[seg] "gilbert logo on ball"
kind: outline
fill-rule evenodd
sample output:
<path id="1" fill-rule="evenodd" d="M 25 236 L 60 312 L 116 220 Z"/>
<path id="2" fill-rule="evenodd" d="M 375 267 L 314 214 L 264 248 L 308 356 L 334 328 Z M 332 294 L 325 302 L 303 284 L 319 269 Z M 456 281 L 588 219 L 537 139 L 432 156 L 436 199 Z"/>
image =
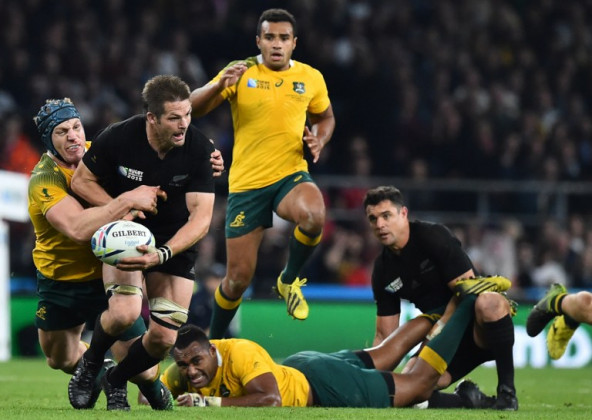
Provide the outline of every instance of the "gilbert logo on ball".
<path id="1" fill-rule="evenodd" d="M 135 257 L 143 255 L 135 247 L 142 245 L 155 246 L 155 240 L 151 230 L 140 224 L 132 221 L 125 221 L 121 220 L 106 224 L 98 229 L 91 238 L 91 247 L 94 255 L 104 263 L 115 266 L 121 258 Z"/>

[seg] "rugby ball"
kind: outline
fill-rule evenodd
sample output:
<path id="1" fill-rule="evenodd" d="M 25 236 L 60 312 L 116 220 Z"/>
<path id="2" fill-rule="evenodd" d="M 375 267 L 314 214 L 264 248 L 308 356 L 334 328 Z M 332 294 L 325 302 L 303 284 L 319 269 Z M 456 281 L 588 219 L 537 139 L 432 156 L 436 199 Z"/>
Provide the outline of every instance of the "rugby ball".
<path id="1" fill-rule="evenodd" d="M 93 235 L 91 239 L 91 247 L 94 254 L 98 259 L 107 264 L 115 266 L 121 258 L 136 257 L 143 254 L 136 249 L 137 246 L 142 245 L 155 246 L 155 239 L 151 231 L 141 224 L 131 221 L 118 220 L 120 221 L 111 222 L 99 228 Z"/>

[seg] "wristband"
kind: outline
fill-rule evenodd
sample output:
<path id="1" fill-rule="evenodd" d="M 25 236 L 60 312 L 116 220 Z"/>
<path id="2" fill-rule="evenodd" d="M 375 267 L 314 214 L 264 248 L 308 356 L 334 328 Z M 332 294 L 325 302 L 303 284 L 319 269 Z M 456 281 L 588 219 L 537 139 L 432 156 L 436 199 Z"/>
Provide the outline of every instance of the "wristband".
<path id="1" fill-rule="evenodd" d="M 159 260 L 159 264 L 162 264 L 169 260 L 173 255 L 172 249 L 167 244 L 156 249 L 156 253 L 158 254 Z"/>
<path id="2" fill-rule="evenodd" d="M 221 397 L 209 396 L 205 396 L 205 397 L 200 394 L 196 393 L 189 393 L 192 399 L 192 403 L 194 407 L 205 407 L 209 406 L 216 407 L 221 407 L 221 403 L 222 399 Z"/>
<path id="3" fill-rule="evenodd" d="M 205 398 L 204 396 L 205 405 L 208 406 L 217 407 L 221 407 L 221 403 L 222 399 L 221 397 L 211 396 L 206 396 Z"/>

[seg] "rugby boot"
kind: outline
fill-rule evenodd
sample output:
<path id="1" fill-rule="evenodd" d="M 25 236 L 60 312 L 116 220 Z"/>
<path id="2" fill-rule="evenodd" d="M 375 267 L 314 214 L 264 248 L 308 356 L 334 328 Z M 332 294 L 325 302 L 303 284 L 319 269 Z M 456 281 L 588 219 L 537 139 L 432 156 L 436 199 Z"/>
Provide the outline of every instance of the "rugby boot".
<path id="1" fill-rule="evenodd" d="M 110 368 L 103 376 L 101 379 L 101 386 L 105 394 L 107 401 L 107 410 L 116 410 L 129 411 L 130 407 L 127 398 L 127 383 L 119 387 L 114 386 L 109 382 L 108 377 L 113 368 Z"/>
<path id="2" fill-rule="evenodd" d="M 484 409 L 491 408 L 494 404 L 496 400 L 495 397 L 488 396 L 479 389 L 478 385 L 469 379 L 464 379 L 457 384 L 454 393 L 461 398 L 466 408 L 480 408 Z"/>
<path id="3" fill-rule="evenodd" d="M 528 315 L 526 323 L 526 328 L 527 334 L 531 337 L 537 336 L 552 319 L 559 314 L 559 309 L 557 306 L 558 299 L 555 298 L 568 293 L 564 285 L 557 283 L 553 283 L 542 299 L 538 301 Z"/>
<path id="4" fill-rule="evenodd" d="M 174 402 L 173 396 L 167 387 L 158 379 L 155 384 L 150 384 L 150 390 L 146 390 L 142 387 L 140 387 L 143 395 L 150 404 L 151 408 L 154 410 L 161 410 L 168 411 L 173 410 Z"/>
<path id="5" fill-rule="evenodd" d="M 504 292 L 511 287 L 511 281 L 504 276 L 495 276 L 479 277 L 463 279 L 457 281 L 454 287 L 454 290 L 457 296 L 463 297 L 469 295 L 478 295 L 485 292 Z"/>
<path id="6" fill-rule="evenodd" d="M 76 409 L 88 409 L 93 408 L 100 394 L 101 388 L 97 381 L 102 366 L 98 364 L 88 361 L 83 355 L 78 363 L 74 373 L 68 384 L 68 397 L 71 405 Z"/>
<path id="7" fill-rule="evenodd" d="M 497 397 L 492 407 L 493 409 L 497 410 L 510 411 L 514 411 L 518 410 L 518 402 L 515 390 L 509 386 L 505 385 L 499 385 L 497 391 Z"/>
<path id="8" fill-rule="evenodd" d="M 576 329 L 571 327 L 566 324 L 565 317 L 562 315 L 556 317 L 547 334 L 547 346 L 550 357 L 555 360 L 561 358 L 566 351 L 569 341 L 575 332 Z"/>
<path id="9" fill-rule="evenodd" d="M 281 274 L 277 280 L 277 287 L 274 288 L 279 297 L 286 301 L 288 314 L 295 319 L 304 320 L 308 317 L 309 311 L 307 303 L 302 294 L 301 287 L 306 286 L 307 279 L 302 279 L 296 278 L 292 284 L 284 284 L 281 280 Z"/>

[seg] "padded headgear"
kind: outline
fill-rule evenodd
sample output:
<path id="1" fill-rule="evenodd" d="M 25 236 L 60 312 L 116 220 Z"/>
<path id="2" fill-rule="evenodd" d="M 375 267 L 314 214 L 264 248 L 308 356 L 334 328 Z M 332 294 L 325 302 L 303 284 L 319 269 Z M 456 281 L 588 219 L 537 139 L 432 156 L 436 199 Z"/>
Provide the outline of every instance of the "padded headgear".
<path id="1" fill-rule="evenodd" d="M 47 150 L 51 152 L 55 156 L 63 160 L 55 148 L 52 141 L 52 133 L 54 128 L 61 123 L 73 118 L 80 118 L 80 115 L 70 98 L 65 98 L 63 99 L 48 99 L 45 105 L 42 106 L 34 118 L 35 123 L 41 136 L 42 141 Z"/>

